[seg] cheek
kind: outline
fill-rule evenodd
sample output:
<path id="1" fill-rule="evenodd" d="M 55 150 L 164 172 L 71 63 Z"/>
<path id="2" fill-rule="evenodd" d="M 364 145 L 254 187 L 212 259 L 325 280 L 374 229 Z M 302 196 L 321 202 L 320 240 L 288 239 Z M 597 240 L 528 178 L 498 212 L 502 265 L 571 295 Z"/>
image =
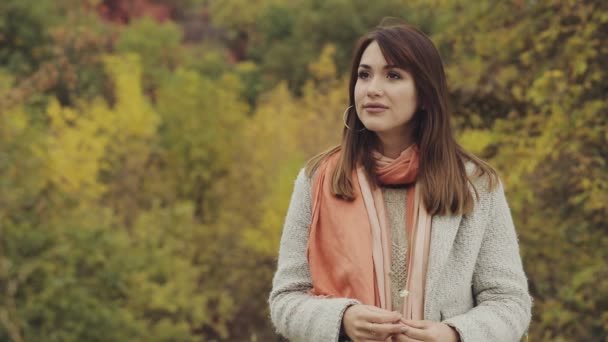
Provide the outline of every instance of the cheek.
<path id="1" fill-rule="evenodd" d="M 365 93 L 363 87 L 363 85 L 362 87 L 358 81 L 355 85 L 354 90 L 355 105 L 358 105 L 360 102 L 363 96 L 361 96 Z"/>
<path id="2" fill-rule="evenodd" d="M 417 96 L 415 88 L 413 84 L 409 84 L 395 92 L 395 96 L 402 106 L 408 107 L 412 107 L 417 108 Z"/>

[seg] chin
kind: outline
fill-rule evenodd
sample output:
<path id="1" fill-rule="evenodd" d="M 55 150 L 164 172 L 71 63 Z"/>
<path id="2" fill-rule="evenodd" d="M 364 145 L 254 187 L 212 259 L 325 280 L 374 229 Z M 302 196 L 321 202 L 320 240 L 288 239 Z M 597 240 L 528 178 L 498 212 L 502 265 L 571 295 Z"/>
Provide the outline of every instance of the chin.
<path id="1" fill-rule="evenodd" d="M 378 132 L 382 132 L 387 130 L 387 127 L 381 123 L 377 122 L 374 121 L 376 120 L 366 120 L 361 122 L 363 123 L 363 124 L 366 129 L 370 131 L 378 133 Z"/>

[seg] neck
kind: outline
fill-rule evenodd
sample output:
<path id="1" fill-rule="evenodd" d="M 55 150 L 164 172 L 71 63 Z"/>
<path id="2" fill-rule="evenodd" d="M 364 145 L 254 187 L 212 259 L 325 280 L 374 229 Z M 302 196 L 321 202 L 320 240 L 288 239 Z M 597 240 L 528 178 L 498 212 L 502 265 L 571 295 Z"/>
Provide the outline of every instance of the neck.
<path id="1" fill-rule="evenodd" d="M 395 159 L 400 156 L 401 153 L 413 143 L 413 138 L 412 140 L 411 134 L 404 134 L 400 132 L 396 134 L 384 133 L 376 133 L 380 141 L 382 154 L 389 158 Z"/>

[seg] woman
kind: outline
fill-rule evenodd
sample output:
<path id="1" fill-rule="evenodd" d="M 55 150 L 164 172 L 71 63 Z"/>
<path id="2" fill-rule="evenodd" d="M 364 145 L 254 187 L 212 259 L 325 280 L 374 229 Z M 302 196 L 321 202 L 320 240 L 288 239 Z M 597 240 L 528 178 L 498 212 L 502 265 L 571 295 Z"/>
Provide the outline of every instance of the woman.
<path id="1" fill-rule="evenodd" d="M 417 29 L 406 24 L 379 28 L 361 38 L 353 60 L 349 87 L 350 103 L 344 114 L 343 140 L 340 145 L 312 159 L 297 177 L 282 236 L 277 269 L 269 299 L 272 320 L 278 332 L 293 341 L 518 341 L 527 329 L 531 316 L 531 302 L 519 252 L 517 237 L 501 183 L 493 169 L 458 145 L 451 132 L 445 75 L 439 54 L 430 39 Z"/>

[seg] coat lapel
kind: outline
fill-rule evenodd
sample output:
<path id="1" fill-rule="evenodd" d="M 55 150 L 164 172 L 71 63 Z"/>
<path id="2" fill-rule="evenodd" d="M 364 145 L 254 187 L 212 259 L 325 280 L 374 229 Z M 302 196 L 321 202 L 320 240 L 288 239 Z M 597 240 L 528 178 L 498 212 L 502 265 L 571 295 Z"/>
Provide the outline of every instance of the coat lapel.
<path id="1" fill-rule="evenodd" d="M 427 280 L 425 292 L 426 302 L 431 299 L 430 296 L 444 267 L 453 245 L 462 217 L 461 215 L 447 216 L 440 216 L 436 215 L 432 217 L 431 240 L 429 255 L 429 261 L 427 273 Z"/>

